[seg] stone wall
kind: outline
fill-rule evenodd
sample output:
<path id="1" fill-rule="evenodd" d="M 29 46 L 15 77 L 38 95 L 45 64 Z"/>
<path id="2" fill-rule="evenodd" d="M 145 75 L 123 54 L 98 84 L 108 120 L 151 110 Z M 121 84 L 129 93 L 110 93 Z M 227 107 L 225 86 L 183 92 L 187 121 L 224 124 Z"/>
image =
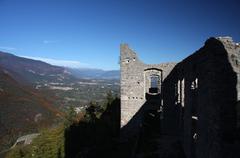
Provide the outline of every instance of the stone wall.
<path id="1" fill-rule="evenodd" d="M 151 65 L 145 64 L 138 59 L 137 55 L 134 51 L 129 48 L 127 44 L 122 44 L 120 49 L 121 53 L 120 57 L 121 79 L 120 83 L 121 87 L 121 127 L 125 126 L 133 117 L 139 110 L 146 101 L 146 95 L 149 91 L 150 85 L 150 79 L 151 75 L 158 75 L 160 79 L 159 84 L 159 90 L 161 90 L 161 83 L 163 79 L 164 79 L 174 66 L 175 65 L 174 63 L 160 64 L 153 64 Z M 138 127 L 141 122 L 140 118 L 139 121 L 135 121 L 136 127 L 137 125 Z"/>
<path id="2" fill-rule="evenodd" d="M 223 38 L 211 38 L 206 41 L 204 46 L 196 52 L 179 63 L 173 69 L 163 82 L 162 89 L 163 111 L 164 112 L 163 127 L 165 134 L 168 134 L 178 136 L 182 143 L 187 158 L 207 158 L 238 157 L 237 140 L 237 127 L 239 124 L 237 116 L 238 102 L 240 98 L 240 60 L 239 62 L 240 49 L 239 44 L 233 42 L 230 37 L 225 37 Z"/>
<path id="3" fill-rule="evenodd" d="M 177 136 L 181 142 L 187 158 L 203 158 L 240 157 L 240 153 L 239 149 L 240 143 L 240 68 L 240 44 L 233 41 L 231 37 L 221 37 L 217 38 L 211 38 L 206 41 L 204 46 L 181 62 L 177 64 L 172 63 L 152 65 L 145 64 L 139 60 L 135 52 L 129 48 L 126 44 L 121 45 L 121 55 L 120 59 L 121 71 L 121 127 L 125 127 L 130 124 L 132 128 L 127 127 L 132 131 L 137 130 L 141 124 L 143 112 L 148 107 L 159 103 L 159 108 L 162 107 L 163 111 L 163 120 L 158 122 L 162 125 L 162 133 L 165 135 Z M 153 103 L 148 101 L 147 98 L 151 84 L 151 75 L 159 75 L 158 94 L 154 97 L 159 97 L 161 101 Z"/>

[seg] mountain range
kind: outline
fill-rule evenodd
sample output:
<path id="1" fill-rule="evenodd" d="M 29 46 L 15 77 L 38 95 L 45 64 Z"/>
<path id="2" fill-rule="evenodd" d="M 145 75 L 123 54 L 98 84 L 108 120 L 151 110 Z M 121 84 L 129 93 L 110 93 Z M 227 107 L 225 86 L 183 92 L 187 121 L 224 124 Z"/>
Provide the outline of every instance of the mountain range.
<path id="1" fill-rule="evenodd" d="M 58 66 L 54 66 L 49 64 L 42 61 L 25 58 L 16 56 L 12 54 L 0 51 L 0 66 L 6 70 L 9 74 L 11 76 L 15 79 L 22 82 L 23 83 L 32 83 L 32 84 L 40 82 L 60 82 L 58 81 L 70 82 L 75 79 L 118 79 L 120 78 L 120 74 L 119 70 L 113 70 L 107 71 L 99 69 L 81 68 L 75 69 L 77 68 L 67 68 Z"/>
<path id="2" fill-rule="evenodd" d="M 67 68 L 68 71 L 72 73 L 75 77 L 79 78 L 92 79 L 120 79 L 120 71 L 118 70 L 107 70 L 109 71 L 100 69 L 83 68 Z"/>
<path id="3" fill-rule="evenodd" d="M 0 66 L 12 77 L 18 81 L 20 81 L 23 83 L 29 83 L 34 84 L 32 83 L 43 82 L 48 81 L 48 82 L 60 80 L 68 80 L 72 78 L 74 76 L 69 75 L 67 71 L 64 68 L 56 66 L 53 66 L 44 62 L 25 58 L 16 56 L 8 53 L 0 52 Z"/>

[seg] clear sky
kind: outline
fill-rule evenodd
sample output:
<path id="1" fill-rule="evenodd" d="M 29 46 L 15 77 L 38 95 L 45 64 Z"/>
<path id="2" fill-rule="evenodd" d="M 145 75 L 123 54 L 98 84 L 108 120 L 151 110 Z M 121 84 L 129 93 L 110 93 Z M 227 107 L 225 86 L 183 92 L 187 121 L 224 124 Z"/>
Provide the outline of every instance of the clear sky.
<path id="1" fill-rule="evenodd" d="M 61 63 L 66 65 L 107 69 L 119 69 L 118 61 L 119 59 L 119 47 L 120 43 L 128 43 L 131 48 L 136 51 L 141 59 L 146 63 L 156 63 L 172 61 L 179 61 L 192 53 L 203 45 L 205 40 L 211 36 L 232 36 L 235 42 L 240 42 L 240 4 L 239 0 L 193 0 L 189 1 L 177 0 L 176 1 L 168 0 L 89 0 L 0 0 L 0 50 L 12 53 L 21 56 L 33 57 L 37 59 L 53 62 L 57 64 Z"/>

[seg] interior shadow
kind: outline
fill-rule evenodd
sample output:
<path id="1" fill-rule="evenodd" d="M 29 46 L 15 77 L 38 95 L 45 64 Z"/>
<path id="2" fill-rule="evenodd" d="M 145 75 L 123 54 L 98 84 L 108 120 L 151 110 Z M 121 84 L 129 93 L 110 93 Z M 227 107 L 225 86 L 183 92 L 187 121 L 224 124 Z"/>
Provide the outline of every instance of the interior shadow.
<path id="1" fill-rule="evenodd" d="M 211 38 L 205 42 L 205 46 L 181 62 L 177 64 L 168 76 L 163 82 L 162 97 L 164 104 L 164 108 L 163 133 L 174 135 L 178 137 L 183 147 L 186 157 L 191 158 L 214 157 L 214 158 L 223 157 L 240 157 L 237 148 L 239 148 L 239 138 L 236 136 L 237 132 L 237 123 L 240 119 L 237 119 L 237 109 L 238 96 L 237 92 L 239 89 L 238 77 L 240 68 L 236 59 L 231 57 L 238 55 L 233 53 L 235 50 L 226 50 L 224 45 L 218 40 L 214 38 Z M 226 47 L 229 47 L 228 42 Z"/>
<path id="2" fill-rule="evenodd" d="M 143 126 L 148 126 L 149 121 L 146 120 L 150 119 L 150 116 L 152 116 L 152 120 L 155 122 L 156 121 L 158 122 L 157 125 L 160 129 L 160 115 L 161 99 L 160 94 L 155 95 L 149 94 L 151 93 L 146 93 L 146 101 L 141 107 L 138 111 L 131 119 L 126 125 L 121 128 L 121 134 L 122 138 L 129 138 L 135 136 L 133 135 L 138 135 L 138 133 Z"/>
<path id="3" fill-rule="evenodd" d="M 146 101 L 141 107 L 138 111 L 124 127 L 122 127 L 120 133 L 121 133 L 120 138 L 122 144 L 122 149 L 125 154 L 124 156 L 127 157 L 135 157 L 139 150 L 141 145 L 140 145 L 142 138 L 146 135 L 150 136 L 151 134 L 156 133 L 160 134 L 161 132 L 161 123 L 160 119 L 161 113 L 161 99 L 160 94 L 155 94 L 155 95 L 148 93 L 146 93 Z M 151 147 L 149 146 L 149 148 L 153 148 Z"/>

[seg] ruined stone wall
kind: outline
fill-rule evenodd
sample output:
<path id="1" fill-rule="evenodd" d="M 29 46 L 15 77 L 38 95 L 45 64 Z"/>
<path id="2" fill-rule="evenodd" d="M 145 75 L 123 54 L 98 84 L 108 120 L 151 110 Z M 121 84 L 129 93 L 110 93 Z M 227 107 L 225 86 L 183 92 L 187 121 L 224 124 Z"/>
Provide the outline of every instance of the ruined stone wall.
<path id="1" fill-rule="evenodd" d="M 155 64 L 151 65 L 145 64 L 138 59 L 137 55 L 134 51 L 129 48 L 127 44 L 122 44 L 120 50 L 120 59 L 121 79 L 120 83 L 121 87 L 121 127 L 125 126 L 133 117 L 139 110 L 141 107 L 146 101 L 145 95 L 146 95 L 150 86 L 150 81 L 149 77 L 153 74 L 160 75 L 163 80 L 175 65 L 174 63 L 162 64 Z M 135 121 L 136 126 L 138 126 L 141 122 L 140 118 L 139 121 Z"/>
<path id="2" fill-rule="evenodd" d="M 163 83 L 162 90 L 164 118 L 163 128 L 165 133 L 178 136 L 182 143 L 187 158 L 209 158 L 234 157 L 237 153 L 236 148 L 237 114 L 237 104 L 240 97 L 240 64 L 239 62 L 240 48 L 238 44 L 233 42 L 231 38 L 227 37 L 228 38 L 211 38 L 205 42 L 205 45 L 199 50 L 176 65 L 175 67 L 164 81 Z"/>

